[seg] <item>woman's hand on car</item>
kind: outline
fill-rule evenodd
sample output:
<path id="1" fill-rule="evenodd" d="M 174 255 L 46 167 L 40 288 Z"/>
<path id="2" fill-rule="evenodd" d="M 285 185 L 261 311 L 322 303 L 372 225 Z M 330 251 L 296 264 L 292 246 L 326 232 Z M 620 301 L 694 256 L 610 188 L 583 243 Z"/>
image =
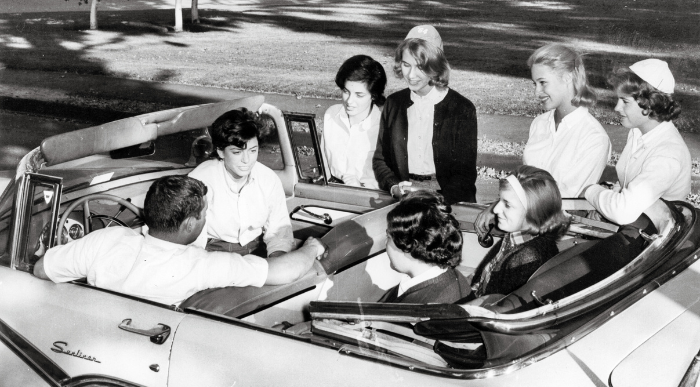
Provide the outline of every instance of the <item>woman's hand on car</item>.
<path id="1" fill-rule="evenodd" d="M 412 183 L 409 181 L 403 181 L 395 185 L 390 188 L 390 193 L 394 198 L 401 199 L 402 196 L 409 192 L 413 192 L 421 189 L 420 188 L 412 187 Z"/>

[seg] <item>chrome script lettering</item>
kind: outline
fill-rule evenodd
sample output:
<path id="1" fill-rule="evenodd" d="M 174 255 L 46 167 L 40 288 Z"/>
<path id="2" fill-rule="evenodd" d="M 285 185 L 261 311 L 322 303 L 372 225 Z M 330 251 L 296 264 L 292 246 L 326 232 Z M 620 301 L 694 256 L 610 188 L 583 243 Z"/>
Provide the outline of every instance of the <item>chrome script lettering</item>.
<path id="1" fill-rule="evenodd" d="M 51 351 L 58 353 L 64 354 L 91 361 L 98 363 L 102 363 L 94 357 L 83 354 L 80 350 L 76 351 L 70 351 L 65 348 L 68 347 L 68 343 L 61 341 L 57 341 L 53 343 L 53 348 L 51 348 Z"/>

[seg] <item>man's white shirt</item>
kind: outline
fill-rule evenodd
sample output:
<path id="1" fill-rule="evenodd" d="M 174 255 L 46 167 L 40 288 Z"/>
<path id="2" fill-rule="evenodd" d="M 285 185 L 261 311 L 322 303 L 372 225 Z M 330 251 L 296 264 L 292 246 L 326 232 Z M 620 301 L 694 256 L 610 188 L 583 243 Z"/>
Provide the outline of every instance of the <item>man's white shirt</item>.
<path id="1" fill-rule="evenodd" d="M 57 246 L 47 251 L 44 257 L 44 272 L 54 282 L 64 282 L 84 278 L 92 285 L 170 305 L 177 305 L 195 292 L 206 289 L 229 286 L 263 286 L 267 278 L 268 264 L 265 259 L 251 255 L 241 256 L 235 253 L 219 252 L 208 252 L 201 248 L 191 245 L 180 245 L 152 237 L 146 231 L 142 234 L 126 227 L 111 227 L 95 231 L 82 238 L 61 246 Z"/>

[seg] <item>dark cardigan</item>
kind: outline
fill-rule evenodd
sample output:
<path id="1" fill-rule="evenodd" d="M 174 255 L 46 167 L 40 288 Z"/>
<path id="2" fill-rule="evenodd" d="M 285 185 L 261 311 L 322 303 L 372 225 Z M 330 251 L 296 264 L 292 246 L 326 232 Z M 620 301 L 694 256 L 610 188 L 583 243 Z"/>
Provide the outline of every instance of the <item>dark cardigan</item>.
<path id="1" fill-rule="evenodd" d="M 507 255 L 501 265 L 500 270 L 492 272 L 484 294 L 474 295 L 477 297 L 492 294 L 500 294 L 507 295 L 524 285 L 535 272 L 540 267 L 551 258 L 558 254 L 558 248 L 556 243 L 556 239 L 549 236 L 539 236 L 517 246 L 511 251 Z M 479 281 L 486 264 L 496 257 L 502 245 L 503 239 L 490 250 L 475 271 L 473 282 Z"/>
<path id="2" fill-rule="evenodd" d="M 465 202 L 475 202 L 476 187 L 477 129 L 476 111 L 472 102 L 449 88 L 447 94 L 441 102 L 435 105 L 433 138 L 432 142 L 436 175 L 442 194 L 448 203 Z M 380 188 L 389 191 L 392 186 L 409 179 L 407 144 L 408 127 L 407 110 L 413 103 L 410 97 L 410 88 L 393 93 L 388 97 L 382 112 L 377 146 L 373 159 L 373 168 Z"/>
<path id="3" fill-rule="evenodd" d="M 450 268 L 445 272 L 438 276 L 415 285 L 410 288 L 400 296 L 397 297 L 398 289 L 398 285 L 389 290 L 382 296 L 378 302 L 391 303 L 452 303 L 467 296 L 471 291 L 469 280 L 454 268 Z"/>

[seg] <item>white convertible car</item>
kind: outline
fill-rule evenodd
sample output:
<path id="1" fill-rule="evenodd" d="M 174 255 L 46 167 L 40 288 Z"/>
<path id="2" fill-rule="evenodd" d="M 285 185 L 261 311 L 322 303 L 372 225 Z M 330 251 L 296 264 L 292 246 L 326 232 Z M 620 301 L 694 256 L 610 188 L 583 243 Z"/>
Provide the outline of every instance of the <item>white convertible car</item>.
<path id="1" fill-rule="evenodd" d="M 610 225 L 575 224 L 560 245 L 561 253 L 536 272 L 529 282 L 493 307 L 468 310 L 458 305 L 397 305 L 372 303 L 400 280 L 384 253 L 386 214 L 394 201 L 384 192 L 327 183 L 312 115 L 285 113 L 258 97 L 157 112 L 51 137 L 22 159 L 0 202 L 0 386 L 308 386 L 656 386 L 695 386 L 700 345 L 700 280 L 698 211 L 686 203 L 660 203 L 667 217 L 659 233 L 648 237 L 642 254 L 628 255 L 624 241 Z M 277 172 L 283 183 L 296 239 L 317 236 L 330 246 L 330 254 L 296 282 L 278 287 L 211 289 L 197 293 L 177 307 L 93 287 L 84 281 L 56 284 L 31 275 L 37 244 L 67 243 L 101 227 L 141 227 L 139 215 L 147 188 L 156 177 L 187 173 L 213 151 L 206 129 L 219 115 L 238 106 L 261 112 L 272 132 L 262 142 L 259 160 Z M 483 205 L 453 205 L 466 237 L 461 268 L 466 272 L 477 266 L 487 250 L 478 245 L 472 223 Z M 486 354 L 475 358 L 473 348 L 481 342 L 487 343 Z"/>

